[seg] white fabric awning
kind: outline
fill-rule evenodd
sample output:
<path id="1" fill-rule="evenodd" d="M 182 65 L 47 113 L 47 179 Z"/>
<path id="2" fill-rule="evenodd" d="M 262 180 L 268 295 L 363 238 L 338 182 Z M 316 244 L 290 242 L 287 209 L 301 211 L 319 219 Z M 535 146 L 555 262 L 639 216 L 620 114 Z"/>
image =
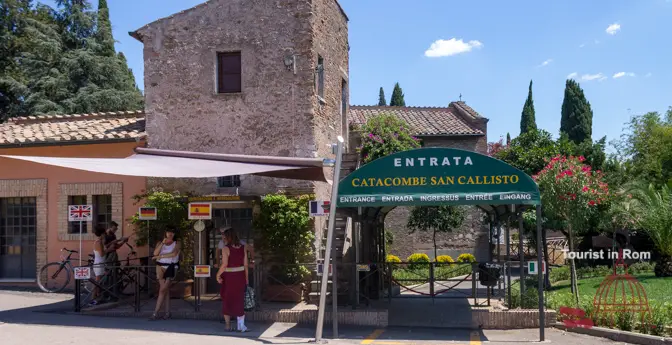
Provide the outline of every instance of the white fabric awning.
<path id="1" fill-rule="evenodd" d="M 126 158 L 79 158 L 0 155 L 2 157 L 67 168 L 107 174 L 134 176 L 176 178 L 206 178 L 239 175 L 258 175 L 282 178 L 328 182 L 324 174 L 323 163 L 321 159 L 309 159 L 278 157 L 214 154 L 137 148 L 135 154 Z"/>

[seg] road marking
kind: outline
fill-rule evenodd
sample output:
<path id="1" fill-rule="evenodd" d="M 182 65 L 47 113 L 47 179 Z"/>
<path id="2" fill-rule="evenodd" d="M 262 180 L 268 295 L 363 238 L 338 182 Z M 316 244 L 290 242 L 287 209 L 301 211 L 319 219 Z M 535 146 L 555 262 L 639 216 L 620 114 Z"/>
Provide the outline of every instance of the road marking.
<path id="1" fill-rule="evenodd" d="M 368 344 L 372 344 L 376 338 L 380 337 L 383 334 L 384 330 L 382 329 L 376 329 L 360 343 L 365 345 Z"/>
<path id="2" fill-rule="evenodd" d="M 373 341 L 372 344 L 377 345 L 403 345 L 408 343 L 396 342 L 378 341 Z"/>
<path id="3" fill-rule="evenodd" d="M 471 332 L 470 337 L 470 345 L 481 345 L 480 335 L 479 332 L 473 331 L 475 332 Z"/>

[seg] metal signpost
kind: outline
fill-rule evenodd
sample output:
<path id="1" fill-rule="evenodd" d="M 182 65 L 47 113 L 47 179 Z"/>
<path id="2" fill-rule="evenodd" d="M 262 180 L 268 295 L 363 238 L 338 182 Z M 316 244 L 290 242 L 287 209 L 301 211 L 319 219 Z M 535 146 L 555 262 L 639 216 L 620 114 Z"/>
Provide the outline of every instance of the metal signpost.
<path id="1" fill-rule="evenodd" d="M 189 203 L 188 208 L 189 211 L 188 215 L 188 219 L 197 221 L 194 225 L 194 229 L 198 234 L 198 252 L 199 250 L 198 259 L 198 264 L 194 268 L 195 272 L 202 272 L 204 273 L 202 253 L 202 233 L 205 229 L 205 224 L 203 220 L 212 220 L 212 203 L 195 202 L 193 203 Z M 199 278 L 198 291 L 197 289 L 198 297 L 197 306 L 200 306 L 200 291 L 202 287 L 202 280 Z M 209 278 L 209 266 L 207 270 Z"/>
<path id="2" fill-rule="evenodd" d="M 325 266 L 330 264 L 335 222 L 336 207 L 338 195 L 338 187 L 340 179 L 340 173 L 342 162 L 342 157 L 344 142 L 344 138 L 338 135 L 338 142 L 334 144 L 336 157 L 332 184 L 331 198 L 328 223 L 327 240 L 324 261 Z M 327 284 L 328 284 L 329 274 L 323 274 L 321 281 L 320 299 L 316 329 L 316 342 L 322 341 L 322 337 L 326 304 Z M 337 330 L 337 317 L 333 317 L 332 321 L 334 329 L 334 338 L 338 337 Z M 336 313 L 338 304 L 334 303 L 332 307 Z M 338 293 L 336 289 L 331 292 L 334 296 Z"/>
<path id="3" fill-rule="evenodd" d="M 147 266 L 148 264 L 147 270 L 149 270 L 150 259 L 152 256 L 151 229 L 150 231 L 150 221 L 158 219 L 158 213 L 157 208 L 153 207 L 140 207 L 138 214 L 138 219 L 147 221 L 147 231 L 148 261 Z M 151 280 L 148 276 L 146 279 L 147 283 L 147 291 L 151 296 Z"/>
<path id="4" fill-rule="evenodd" d="M 79 223 L 79 266 L 82 267 L 82 242 L 83 222 L 92 221 L 92 205 L 68 205 L 68 218 L 69 222 L 73 222 L 78 221 Z"/>

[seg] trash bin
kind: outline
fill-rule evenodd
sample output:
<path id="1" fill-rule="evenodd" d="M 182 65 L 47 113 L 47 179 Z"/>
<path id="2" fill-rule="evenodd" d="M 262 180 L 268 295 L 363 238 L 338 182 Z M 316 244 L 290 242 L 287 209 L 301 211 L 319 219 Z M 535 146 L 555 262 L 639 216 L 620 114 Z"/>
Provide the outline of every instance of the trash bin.
<path id="1" fill-rule="evenodd" d="M 501 271 L 501 266 L 496 264 L 486 263 L 480 263 L 479 266 L 479 281 L 481 285 L 486 286 L 496 286 L 499 280 Z"/>

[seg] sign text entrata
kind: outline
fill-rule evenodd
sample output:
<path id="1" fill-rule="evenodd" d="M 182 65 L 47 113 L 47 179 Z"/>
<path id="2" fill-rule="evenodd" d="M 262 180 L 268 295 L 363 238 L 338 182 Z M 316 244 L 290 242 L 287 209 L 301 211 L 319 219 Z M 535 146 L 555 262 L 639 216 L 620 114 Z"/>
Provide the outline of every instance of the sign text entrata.
<path id="1" fill-rule="evenodd" d="M 540 204 L 538 186 L 530 177 L 519 170 L 499 160 L 474 152 L 455 149 L 439 148 L 421 148 L 397 153 L 374 161 L 355 171 L 340 182 L 339 187 L 338 207 L 402 205 L 431 205 L 454 204 L 458 205 L 479 204 L 499 205 L 504 204 Z"/>

